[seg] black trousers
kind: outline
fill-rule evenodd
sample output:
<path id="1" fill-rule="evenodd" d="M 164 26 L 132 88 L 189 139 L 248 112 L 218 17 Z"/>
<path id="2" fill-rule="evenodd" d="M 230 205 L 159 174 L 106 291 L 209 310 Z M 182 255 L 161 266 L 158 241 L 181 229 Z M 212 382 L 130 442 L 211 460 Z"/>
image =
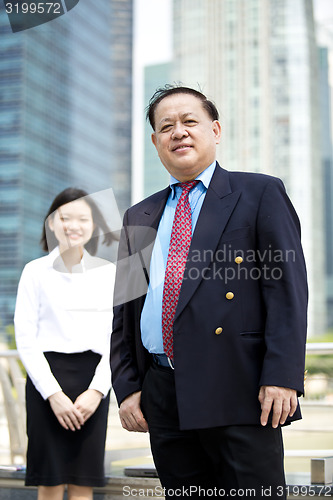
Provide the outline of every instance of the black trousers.
<path id="1" fill-rule="evenodd" d="M 253 498 L 286 499 L 283 463 L 283 442 L 280 428 L 264 427 L 257 425 L 229 426 L 195 430 L 180 430 L 179 425 L 173 370 L 153 364 L 145 377 L 142 392 L 142 409 L 149 426 L 151 448 L 156 468 L 162 485 L 165 489 L 166 498 L 199 498 L 212 497 Z"/>

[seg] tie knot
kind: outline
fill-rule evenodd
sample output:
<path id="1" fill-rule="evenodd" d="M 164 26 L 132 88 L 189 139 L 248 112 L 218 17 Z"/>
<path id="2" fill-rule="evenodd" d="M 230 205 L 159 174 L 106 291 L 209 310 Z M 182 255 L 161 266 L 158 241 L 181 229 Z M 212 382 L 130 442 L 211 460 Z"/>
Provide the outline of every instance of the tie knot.
<path id="1" fill-rule="evenodd" d="M 196 180 L 192 180 L 194 181 L 189 181 L 181 183 L 180 182 L 180 186 L 182 189 L 182 193 L 189 193 L 194 186 L 200 181 Z"/>

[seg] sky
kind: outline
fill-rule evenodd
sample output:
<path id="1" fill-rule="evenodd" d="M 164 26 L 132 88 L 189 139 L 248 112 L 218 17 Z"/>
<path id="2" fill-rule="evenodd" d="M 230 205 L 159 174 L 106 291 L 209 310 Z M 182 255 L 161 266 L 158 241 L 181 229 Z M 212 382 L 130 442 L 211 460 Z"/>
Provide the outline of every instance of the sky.
<path id="1" fill-rule="evenodd" d="M 325 22 L 331 21 L 331 26 L 333 23 L 333 4 L 332 0 L 313 0 L 314 6 L 314 12 L 316 19 L 320 21 Z"/>
<path id="2" fill-rule="evenodd" d="M 172 0 L 134 0 L 135 16 L 135 42 L 134 49 L 136 54 L 139 58 L 140 64 L 149 65 L 170 60 L 172 55 L 172 39 L 171 35 L 172 25 Z"/>
<path id="3" fill-rule="evenodd" d="M 317 30 L 317 38 L 319 44 L 328 46 L 333 48 L 333 0 L 314 0 L 314 14 L 318 29 Z"/>

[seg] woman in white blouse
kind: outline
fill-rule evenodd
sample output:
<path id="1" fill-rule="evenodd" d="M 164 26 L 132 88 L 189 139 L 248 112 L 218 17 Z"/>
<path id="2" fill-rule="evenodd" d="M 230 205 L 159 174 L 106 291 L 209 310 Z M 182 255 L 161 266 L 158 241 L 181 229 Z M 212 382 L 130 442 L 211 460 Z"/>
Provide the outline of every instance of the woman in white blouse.
<path id="1" fill-rule="evenodd" d="M 27 372 L 26 399 L 28 440 L 26 486 L 38 486 L 38 500 L 62 500 L 66 484 L 69 500 L 80 499 L 91 500 L 93 496 L 93 487 L 105 485 L 104 466 L 104 453 L 111 382 L 109 358 L 110 338 L 112 323 L 112 306 L 115 266 L 108 261 L 95 257 L 100 233 L 104 233 L 104 242 L 109 246 L 114 239 L 98 207 L 87 193 L 78 189 L 68 188 L 55 198 L 45 218 L 41 242 L 45 251 L 50 250 L 49 255 L 32 261 L 25 266 L 19 283 L 15 314 L 15 328 L 17 348 Z"/>

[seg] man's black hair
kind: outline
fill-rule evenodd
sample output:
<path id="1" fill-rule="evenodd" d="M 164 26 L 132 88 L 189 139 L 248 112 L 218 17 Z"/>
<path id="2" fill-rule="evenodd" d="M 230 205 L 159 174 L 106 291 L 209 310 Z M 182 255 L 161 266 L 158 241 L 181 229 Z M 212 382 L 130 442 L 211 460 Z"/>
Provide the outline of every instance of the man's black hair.
<path id="1" fill-rule="evenodd" d="M 202 102 L 203 107 L 208 113 L 212 120 L 213 121 L 219 119 L 219 114 L 217 109 L 214 103 L 207 98 L 204 94 L 196 90 L 189 87 L 185 87 L 181 85 L 173 84 L 175 85 L 167 84 L 165 86 L 157 89 L 151 98 L 148 105 L 146 113 L 146 118 L 149 122 L 155 131 L 155 111 L 158 104 L 165 98 L 175 94 L 188 94 L 192 95 L 197 98 Z"/>

